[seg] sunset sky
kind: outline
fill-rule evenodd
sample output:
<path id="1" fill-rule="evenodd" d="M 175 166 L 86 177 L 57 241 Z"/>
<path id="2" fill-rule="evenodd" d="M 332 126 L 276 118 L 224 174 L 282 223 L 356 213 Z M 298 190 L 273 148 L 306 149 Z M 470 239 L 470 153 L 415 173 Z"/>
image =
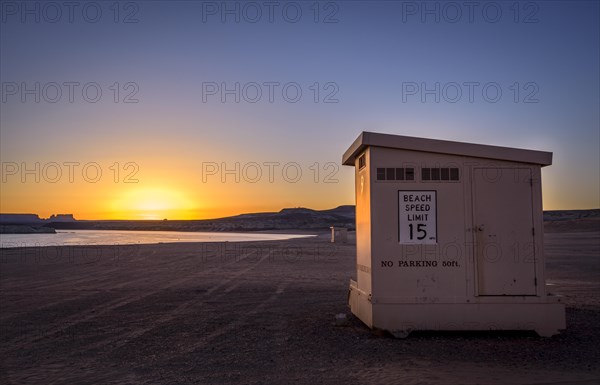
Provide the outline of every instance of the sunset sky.
<path id="1" fill-rule="evenodd" d="M 43 217 L 59 213 L 73 213 L 77 219 L 200 219 L 301 206 L 319 210 L 354 203 L 353 168 L 340 165 L 342 154 L 362 130 L 541 150 L 554 152 L 553 165 L 543 169 L 544 210 L 600 208 L 600 10 L 598 1 L 478 2 L 439 2 L 367 1 L 225 2 L 186 1 L 78 2 L 16 2 L 3 0 L 0 11 L 1 145 L 2 175 L 0 213 L 36 213 Z"/>

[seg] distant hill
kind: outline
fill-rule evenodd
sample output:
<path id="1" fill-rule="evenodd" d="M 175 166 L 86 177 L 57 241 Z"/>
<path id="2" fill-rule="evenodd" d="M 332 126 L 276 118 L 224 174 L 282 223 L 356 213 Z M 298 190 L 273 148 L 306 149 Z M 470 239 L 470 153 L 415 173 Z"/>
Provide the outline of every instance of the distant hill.
<path id="1" fill-rule="evenodd" d="M 36 214 L 0 214 L 0 224 L 15 225 L 20 225 L 24 224 L 31 225 L 42 224 L 45 222 Z"/>
<path id="2" fill-rule="evenodd" d="M 54 222 L 75 222 L 76 220 L 72 214 L 61 214 L 51 215 L 48 219 L 41 218 L 36 214 L 20 214 L 4 213 L 0 213 L 0 224 L 7 225 L 39 225 L 46 224 Z"/>
<path id="3" fill-rule="evenodd" d="M 147 220 L 129 221 L 125 220 L 113 221 L 109 220 L 100 221 L 53 222 L 45 225 L 58 229 L 87 229 L 138 230 L 185 231 L 262 231 L 285 230 L 325 230 L 332 226 L 354 229 L 355 225 L 355 207 L 348 205 L 326 210 L 314 210 L 306 208 L 287 208 L 277 212 L 273 212 L 242 214 L 230 217 L 205 220 L 157 220 L 151 221 Z"/>
<path id="4" fill-rule="evenodd" d="M 600 209 L 593 209 L 589 210 L 567 210 L 545 211 L 544 214 L 544 231 L 548 233 L 567 232 L 581 232 L 600 231 Z"/>
<path id="5" fill-rule="evenodd" d="M 64 214 L 54 215 L 47 219 L 42 219 L 34 214 L 0 214 L 0 224 L 4 225 L 21 225 L 30 226 L 34 229 L 45 227 L 57 229 L 131 230 L 192 231 L 261 231 L 300 230 L 317 231 L 328 230 L 330 226 L 345 227 L 351 230 L 355 230 L 355 206 L 347 205 L 325 210 L 316 210 L 305 208 L 286 208 L 276 212 L 251 213 L 216 219 L 200 220 L 105 220 L 96 221 L 77 220 L 70 214 Z M 570 210 L 544 211 L 545 232 L 600 231 L 600 209 L 592 210 Z M 4 230 L 9 229 L 4 226 Z"/>
<path id="6" fill-rule="evenodd" d="M 36 214 L 14 214 L 8 213 L 6 214 L 0 214 L 0 234 L 23 234 L 46 233 L 55 233 L 53 223 L 58 222 L 75 222 L 76 220 L 72 214 L 61 214 L 53 215 L 46 219 L 41 218 Z"/>

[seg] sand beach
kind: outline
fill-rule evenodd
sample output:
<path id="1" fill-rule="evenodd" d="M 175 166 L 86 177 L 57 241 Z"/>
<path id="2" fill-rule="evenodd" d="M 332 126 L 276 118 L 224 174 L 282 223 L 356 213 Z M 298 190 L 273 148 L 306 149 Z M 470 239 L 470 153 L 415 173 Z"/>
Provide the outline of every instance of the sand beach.
<path id="1" fill-rule="evenodd" d="M 1 250 L 0 301 L 0 374 L 2 383 L 17 384 L 63 383 L 78 384 L 197 384 L 218 383 L 268 384 L 279 383 L 319 384 L 349 383 L 442 384 L 596 384 L 600 379 L 600 237 L 595 220 L 588 226 L 550 228 L 545 236 L 548 280 L 553 292 L 566 297 L 568 330 L 553 338 L 541 338 L 532 333 L 419 332 L 403 340 L 366 328 L 347 308 L 348 281 L 355 273 L 355 247 L 352 233 L 348 244 L 330 243 L 329 234 L 322 232 L 318 237 L 275 241 L 232 243 L 180 243 L 120 246 L 21 248 Z M 336 324 L 335 315 L 345 312 L 349 322 Z"/>

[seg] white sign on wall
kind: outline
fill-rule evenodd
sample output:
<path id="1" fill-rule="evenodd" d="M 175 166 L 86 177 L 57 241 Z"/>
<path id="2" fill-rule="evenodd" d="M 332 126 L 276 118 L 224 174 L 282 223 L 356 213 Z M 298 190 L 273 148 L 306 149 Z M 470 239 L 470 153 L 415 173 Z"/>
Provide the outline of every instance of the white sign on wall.
<path id="1" fill-rule="evenodd" d="M 437 210 L 436 191 L 398 191 L 399 205 L 399 244 L 437 244 Z"/>

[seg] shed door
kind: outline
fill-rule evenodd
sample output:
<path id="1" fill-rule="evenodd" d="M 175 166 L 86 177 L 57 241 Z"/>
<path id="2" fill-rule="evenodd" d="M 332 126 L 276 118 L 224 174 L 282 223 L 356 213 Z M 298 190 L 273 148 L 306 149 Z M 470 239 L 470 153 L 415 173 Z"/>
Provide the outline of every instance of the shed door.
<path id="1" fill-rule="evenodd" d="M 536 295 L 535 257 L 532 199 L 531 169 L 525 168 L 516 169 L 506 168 L 475 168 L 473 176 L 473 207 L 475 239 L 475 249 L 478 295 Z"/>

